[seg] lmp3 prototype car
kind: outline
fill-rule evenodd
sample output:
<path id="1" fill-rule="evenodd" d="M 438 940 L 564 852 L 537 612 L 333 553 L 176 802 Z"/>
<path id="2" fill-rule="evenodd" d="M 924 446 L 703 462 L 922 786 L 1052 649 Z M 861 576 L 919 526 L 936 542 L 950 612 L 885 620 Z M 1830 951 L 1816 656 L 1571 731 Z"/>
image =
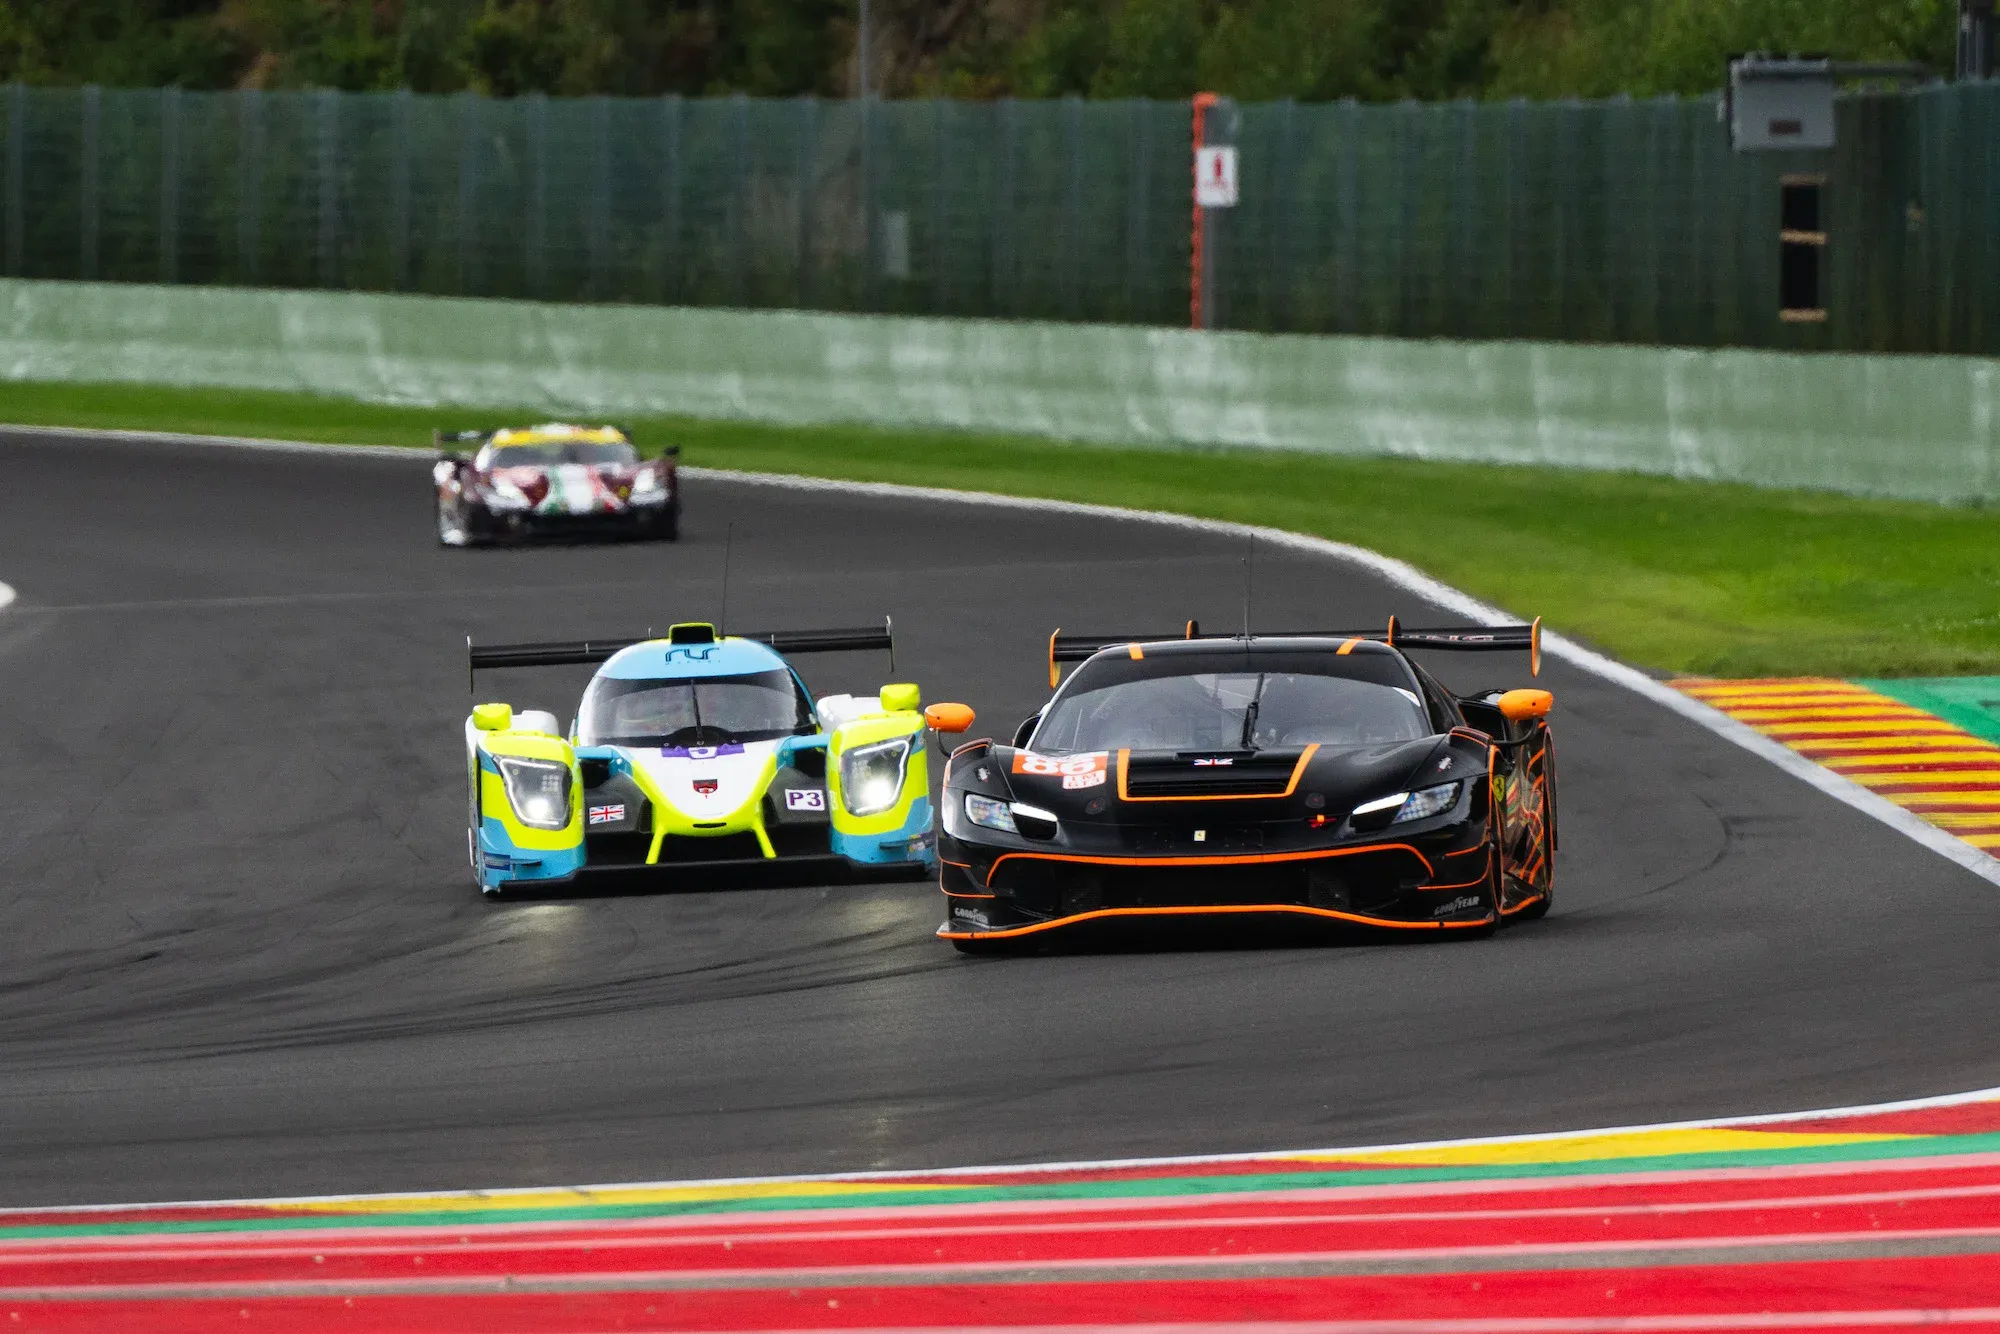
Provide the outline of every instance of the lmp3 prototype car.
<path id="1" fill-rule="evenodd" d="M 469 669 L 599 663 L 567 737 L 547 711 L 515 711 L 506 703 L 478 703 L 465 723 L 470 862 L 485 896 L 570 881 L 587 872 L 666 873 L 683 882 L 717 863 L 826 859 L 834 865 L 929 868 L 936 864 L 927 764 L 928 728 L 961 732 L 973 722 L 970 709 L 945 703 L 921 712 L 918 686 L 892 683 L 871 698 L 837 695 L 814 701 L 783 654 L 876 649 L 894 651 L 890 628 L 723 635 L 707 623 L 673 625 L 664 638 L 472 647 Z"/>
<path id="2" fill-rule="evenodd" d="M 1556 838 L 1555 773 L 1547 691 L 1516 689 L 1455 697 L 1406 654 L 1406 650 L 1527 650 L 1539 675 L 1539 624 L 1476 630 L 1407 630 L 1391 620 L 1386 631 L 1204 637 L 1192 622 L 1181 639 L 1133 641 L 1057 634 L 1050 639 L 1051 687 L 1064 661 L 1082 661 L 1040 712 L 1023 723 L 1010 746 L 977 740 L 954 751 L 944 771 L 939 854 L 947 917 L 938 934 L 966 952 L 1005 948 L 1010 942 L 1097 919 L 1157 915 L 1289 914 L 1372 926 L 1464 935 L 1488 934 L 1504 919 L 1545 915 L 1552 901 Z"/>
<path id="3" fill-rule="evenodd" d="M 551 423 L 534 427 L 433 434 L 440 455 L 433 469 L 437 534 L 440 545 L 459 547 L 538 536 L 617 536 L 676 540 L 680 506 L 676 472 L 677 448 L 669 448 L 663 456 L 643 461 L 622 428 Z M 446 445 L 475 446 L 472 454 L 445 449 Z"/>

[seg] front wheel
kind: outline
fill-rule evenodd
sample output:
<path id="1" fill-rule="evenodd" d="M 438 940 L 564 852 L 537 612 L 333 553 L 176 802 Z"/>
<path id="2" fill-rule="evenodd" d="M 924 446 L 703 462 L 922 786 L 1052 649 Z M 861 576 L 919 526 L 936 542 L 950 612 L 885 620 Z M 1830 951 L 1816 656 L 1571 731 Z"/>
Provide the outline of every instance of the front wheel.
<path id="1" fill-rule="evenodd" d="M 1540 839 L 1543 862 L 1543 883 L 1539 889 L 1540 897 L 1515 915 L 1522 920 L 1535 920 L 1545 917 L 1551 910 L 1553 902 L 1554 858 L 1553 808 L 1551 804 L 1544 822 Z"/>
<path id="2" fill-rule="evenodd" d="M 434 501 L 437 535 L 439 546 L 458 548 L 474 545 L 474 537 L 466 506 L 462 498 L 449 503 L 439 495 Z"/>

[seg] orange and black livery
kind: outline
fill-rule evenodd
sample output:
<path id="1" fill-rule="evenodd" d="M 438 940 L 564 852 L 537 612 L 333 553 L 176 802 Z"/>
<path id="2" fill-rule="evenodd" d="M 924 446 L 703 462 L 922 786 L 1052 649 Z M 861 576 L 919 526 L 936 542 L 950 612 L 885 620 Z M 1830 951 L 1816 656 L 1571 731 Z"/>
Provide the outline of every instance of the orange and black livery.
<path id="1" fill-rule="evenodd" d="M 1451 693 L 1411 655 L 1430 652 L 1524 652 L 1539 675 L 1540 625 L 1430 629 L 1407 628 L 1392 618 L 1385 629 L 1204 636 L 1192 621 L 1183 633 L 1157 637 L 1053 635 L 1048 643 L 1053 696 L 1006 744 L 977 740 L 955 751 L 943 780 L 939 850 L 946 919 L 937 933 L 965 952 L 1000 950 L 1083 924 L 1135 917 L 1277 914 L 1443 936 L 1486 934 L 1508 919 L 1544 916 L 1552 903 L 1557 824 L 1550 694 L 1534 688 Z"/>

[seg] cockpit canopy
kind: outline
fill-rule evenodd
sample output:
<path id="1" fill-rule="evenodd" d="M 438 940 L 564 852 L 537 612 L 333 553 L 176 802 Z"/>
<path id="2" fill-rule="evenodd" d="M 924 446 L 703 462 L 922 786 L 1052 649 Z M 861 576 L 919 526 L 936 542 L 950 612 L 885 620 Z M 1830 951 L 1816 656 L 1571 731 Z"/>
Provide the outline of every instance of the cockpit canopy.
<path id="1" fill-rule="evenodd" d="M 1436 732 L 1414 674 L 1399 654 L 1371 645 L 1367 651 L 1341 654 L 1333 642 L 1170 645 L 1139 657 L 1115 648 L 1084 662 L 1049 704 L 1029 743 L 1036 753 L 1058 755 L 1116 750 L 1227 751 L 1324 745 L 1380 745 L 1420 739 Z"/>
<path id="2" fill-rule="evenodd" d="M 790 670 L 776 668 L 733 675 L 626 678 L 601 675 L 588 686 L 577 720 L 578 743 L 585 746 L 670 747 L 714 746 L 773 740 L 792 735 L 809 735 L 816 730 L 812 703 Z"/>

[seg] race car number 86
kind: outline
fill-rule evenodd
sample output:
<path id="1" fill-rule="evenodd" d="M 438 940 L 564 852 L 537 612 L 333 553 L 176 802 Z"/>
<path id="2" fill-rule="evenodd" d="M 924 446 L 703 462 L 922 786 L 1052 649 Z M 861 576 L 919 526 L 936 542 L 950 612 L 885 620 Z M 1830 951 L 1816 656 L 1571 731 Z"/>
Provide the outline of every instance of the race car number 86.
<path id="1" fill-rule="evenodd" d="M 1106 772 L 1109 753 L 1101 752 L 1063 757 L 1042 756 L 1022 752 L 1016 754 L 1011 771 L 1018 774 L 1067 777 Z"/>

